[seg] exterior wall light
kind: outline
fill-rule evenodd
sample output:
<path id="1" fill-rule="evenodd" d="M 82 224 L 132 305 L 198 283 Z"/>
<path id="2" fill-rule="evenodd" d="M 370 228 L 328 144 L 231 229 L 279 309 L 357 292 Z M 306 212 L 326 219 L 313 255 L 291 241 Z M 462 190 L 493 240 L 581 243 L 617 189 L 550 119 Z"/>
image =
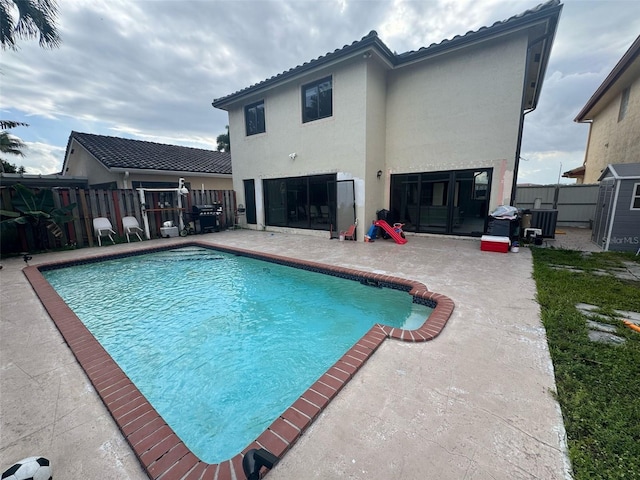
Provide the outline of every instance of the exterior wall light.
<path id="1" fill-rule="evenodd" d="M 377 179 L 379 180 L 381 177 L 383 172 L 381 171 L 383 170 L 378 170 L 377 173 Z"/>

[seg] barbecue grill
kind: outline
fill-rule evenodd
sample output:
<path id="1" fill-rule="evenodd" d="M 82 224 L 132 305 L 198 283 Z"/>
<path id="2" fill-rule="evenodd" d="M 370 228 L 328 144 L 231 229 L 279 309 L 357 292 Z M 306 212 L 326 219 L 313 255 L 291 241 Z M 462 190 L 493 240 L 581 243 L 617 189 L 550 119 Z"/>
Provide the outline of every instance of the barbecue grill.
<path id="1" fill-rule="evenodd" d="M 206 231 L 219 231 L 219 225 L 218 218 L 222 213 L 223 209 L 221 203 L 216 203 L 212 204 L 208 204 L 192 205 L 192 218 L 195 224 L 198 233 L 206 233 Z"/>

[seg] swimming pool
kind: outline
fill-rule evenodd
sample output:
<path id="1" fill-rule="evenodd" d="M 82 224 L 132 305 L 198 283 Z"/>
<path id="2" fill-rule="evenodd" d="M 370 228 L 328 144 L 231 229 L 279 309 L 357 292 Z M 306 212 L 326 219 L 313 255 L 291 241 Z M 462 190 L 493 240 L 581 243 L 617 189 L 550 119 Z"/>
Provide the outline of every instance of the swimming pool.
<path id="1" fill-rule="evenodd" d="M 44 276 L 188 447 L 202 460 L 212 463 L 230 458 L 253 440 L 376 323 L 411 329 L 421 327 L 433 308 L 413 302 L 410 296 L 399 290 L 373 287 L 357 282 L 200 247 L 187 247 L 178 249 L 46 271 Z"/>
<path id="2" fill-rule="evenodd" d="M 281 257 L 269 256 L 270 261 L 285 265 L 296 266 L 311 270 L 321 270 L 333 275 L 382 286 L 390 286 L 405 292 L 411 291 L 411 295 L 405 295 L 435 306 L 436 310 L 427 323 L 412 331 L 392 327 L 374 326 L 345 353 L 322 375 L 315 375 L 319 379 L 268 426 L 252 445 L 268 448 L 277 455 L 284 453 L 301 433 L 344 385 L 384 339 L 389 337 L 411 341 L 423 341 L 435 337 L 444 326 L 453 308 L 452 302 L 445 297 L 429 291 L 422 285 L 416 282 L 346 269 L 325 266 L 308 262 L 298 262 Z M 62 333 L 119 424 L 121 429 L 148 471 L 160 469 L 174 457 L 162 455 L 163 464 L 150 460 L 162 448 L 168 448 L 176 458 L 168 466 L 172 468 L 189 463 L 190 468 L 208 468 L 203 461 L 190 457 L 184 447 L 178 448 L 179 439 L 169 448 L 166 442 L 170 435 L 162 419 L 152 419 L 153 409 L 142 405 L 143 401 L 125 376 L 119 373 L 108 357 L 96 347 L 74 322 L 73 316 L 61 299 L 42 299 L 52 294 L 38 278 L 37 271 L 28 266 L 25 272 Z M 222 468 L 237 469 L 239 455 L 226 462 L 220 462 L 215 468 Z M 251 252 L 226 249 L 245 256 L 258 256 Z M 165 295 L 179 303 L 181 295 Z M 40 266 L 46 272 L 59 265 Z M 274 270 L 277 265 L 262 268 Z M 170 281 L 169 277 L 164 275 L 165 284 Z M 164 446 L 158 447 L 161 439 Z M 162 288 L 168 293 L 166 285 Z"/>

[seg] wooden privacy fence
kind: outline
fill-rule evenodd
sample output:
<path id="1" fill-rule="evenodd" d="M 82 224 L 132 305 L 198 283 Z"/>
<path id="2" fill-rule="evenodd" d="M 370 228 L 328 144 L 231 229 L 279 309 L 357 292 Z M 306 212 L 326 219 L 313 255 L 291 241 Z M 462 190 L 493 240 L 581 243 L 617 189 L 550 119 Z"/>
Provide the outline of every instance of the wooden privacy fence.
<path id="1" fill-rule="evenodd" d="M 73 210 L 73 220 L 61 226 L 63 235 L 57 237 L 49 232 L 47 248 L 54 248 L 72 244 L 78 247 L 93 246 L 97 241 L 93 231 L 93 219 L 99 217 L 108 218 L 118 236 L 125 237 L 121 219 L 126 216 L 135 216 L 144 230 L 140 197 L 137 189 L 120 189 L 114 190 L 67 188 L 52 188 L 54 206 L 59 207 L 76 204 Z M 145 201 L 150 230 L 151 238 L 160 238 L 160 229 L 165 221 L 172 221 L 178 227 L 181 214 L 185 222 L 191 221 L 192 205 L 222 203 L 223 211 L 218 220 L 219 228 L 224 229 L 235 226 L 236 205 L 235 192 L 231 190 L 194 190 L 182 198 L 183 210 L 177 208 L 177 192 L 159 192 L 149 191 L 145 192 Z M 36 234 L 27 225 L 18 227 L 18 238 L 13 241 L 14 245 L 9 244 L 3 239 L 2 245 L 4 253 L 32 250 L 37 247 L 34 239 Z M 14 210 L 10 198 L 16 193 L 10 188 L 3 188 L 2 197 L 2 210 Z"/>

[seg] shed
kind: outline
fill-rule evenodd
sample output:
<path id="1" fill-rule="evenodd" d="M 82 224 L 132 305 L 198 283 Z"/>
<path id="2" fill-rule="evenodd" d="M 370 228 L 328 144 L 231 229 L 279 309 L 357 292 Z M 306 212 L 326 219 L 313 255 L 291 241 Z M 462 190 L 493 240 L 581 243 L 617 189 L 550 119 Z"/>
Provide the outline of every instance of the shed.
<path id="1" fill-rule="evenodd" d="M 599 179 L 600 183 L 592 233 L 592 241 L 602 247 L 603 251 L 627 251 L 636 253 L 640 251 L 640 163 L 629 163 L 625 164 L 608 165 L 603 171 Z"/>

